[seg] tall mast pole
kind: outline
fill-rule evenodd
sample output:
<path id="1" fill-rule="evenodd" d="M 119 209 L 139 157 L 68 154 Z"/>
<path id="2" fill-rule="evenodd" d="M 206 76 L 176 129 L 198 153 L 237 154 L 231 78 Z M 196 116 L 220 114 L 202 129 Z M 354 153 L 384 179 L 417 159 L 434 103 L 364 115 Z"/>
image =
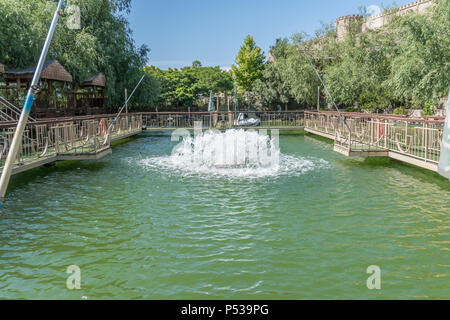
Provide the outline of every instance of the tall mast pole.
<path id="1" fill-rule="evenodd" d="M 315 73 L 322 85 L 326 93 L 330 99 L 338 114 L 341 120 L 348 130 L 350 134 L 351 131 L 350 128 L 347 123 L 344 117 L 337 106 L 334 99 L 328 90 L 323 80 L 318 71 L 312 62 L 310 58 L 304 50 L 300 48 L 298 48 L 303 54 L 313 69 Z"/>
<path id="2" fill-rule="evenodd" d="M 63 0 L 59 0 L 56 11 L 55 12 L 43 47 L 35 72 L 23 106 L 20 118 L 16 129 L 14 135 L 0 180 L 0 207 L 1 209 L 10 179 L 12 171 L 21 143 L 22 138 L 29 116 L 35 96 L 39 90 L 38 86 L 41 74 L 48 52 L 56 27 L 59 16 L 61 13 L 61 9 Z"/>
<path id="3" fill-rule="evenodd" d="M 128 103 L 131 99 L 141 84 L 145 77 L 145 73 L 140 79 L 138 83 L 135 87 L 133 91 L 131 92 L 130 96 L 127 97 L 125 102 L 120 108 L 116 116 L 113 121 L 110 125 L 108 129 L 108 134 L 114 125 L 115 125 L 123 111 L 128 105 Z"/>
<path id="4" fill-rule="evenodd" d="M 127 101 L 128 101 L 128 97 L 127 88 L 125 88 L 125 101 Z M 126 102 L 126 114 L 128 114 L 128 103 Z"/>

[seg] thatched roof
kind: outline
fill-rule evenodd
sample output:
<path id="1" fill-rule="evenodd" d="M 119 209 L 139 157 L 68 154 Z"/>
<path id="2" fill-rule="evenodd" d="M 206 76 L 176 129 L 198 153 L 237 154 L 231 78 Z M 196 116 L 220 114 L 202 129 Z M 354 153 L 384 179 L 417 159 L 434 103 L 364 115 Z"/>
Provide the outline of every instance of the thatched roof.
<path id="1" fill-rule="evenodd" d="M 41 79 L 53 80 L 57 81 L 66 82 L 72 82 L 72 77 L 57 60 L 51 60 L 45 62 L 41 75 Z M 5 73 L 6 80 L 15 80 L 19 79 L 24 80 L 32 80 L 36 67 L 32 67 L 33 68 L 11 70 L 7 70 Z"/>
<path id="2" fill-rule="evenodd" d="M 104 74 L 103 73 L 99 73 L 84 80 L 82 84 L 80 85 L 83 87 L 94 87 L 92 86 L 101 87 L 105 87 L 106 85 L 106 78 Z"/>
<path id="3" fill-rule="evenodd" d="M 4 64 L 0 63 L 0 73 L 4 73 L 6 68 Z"/>

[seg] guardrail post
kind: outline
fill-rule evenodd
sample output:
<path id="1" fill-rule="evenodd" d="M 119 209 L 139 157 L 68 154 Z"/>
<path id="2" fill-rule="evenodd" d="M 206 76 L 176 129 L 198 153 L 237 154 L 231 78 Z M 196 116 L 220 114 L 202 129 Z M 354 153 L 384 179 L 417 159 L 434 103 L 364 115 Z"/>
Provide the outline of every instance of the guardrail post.
<path id="1" fill-rule="evenodd" d="M 349 133 L 349 149 L 348 147 L 349 154 L 350 154 L 352 147 L 351 149 L 352 145 L 352 135 L 353 121 L 351 121 L 350 123 L 349 130 L 350 128 Z M 343 127 L 344 129 L 344 126 Z"/>
<path id="2" fill-rule="evenodd" d="M 425 151 L 425 162 L 428 162 L 428 124 L 426 123 L 425 122 L 423 126 L 424 130 L 424 135 Z"/>
<path id="3" fill-rule="evenodd" d="M 58 156 L 59 152 L 59 143 L 60 137 L 58 127 L 55 127 L 53 128 L 55 132 L 55 147 L 56 153 Z"/>
<path id="4" fill-rule="evenodd" d="M 373 145 L 374 141 L 374 119 L 371 119 L 370 124 L 370 136 L 371 134 L 370 140 L 370 144 Z"/>
<path id="5" fill-rule="evenodd" d="M 389 133 L 389 129 L 388 124 L 386 119 L 384 122 L 384 143 L 385 149 L 388 149 L 387 142 L 388 138 L 387 138 Z"/>

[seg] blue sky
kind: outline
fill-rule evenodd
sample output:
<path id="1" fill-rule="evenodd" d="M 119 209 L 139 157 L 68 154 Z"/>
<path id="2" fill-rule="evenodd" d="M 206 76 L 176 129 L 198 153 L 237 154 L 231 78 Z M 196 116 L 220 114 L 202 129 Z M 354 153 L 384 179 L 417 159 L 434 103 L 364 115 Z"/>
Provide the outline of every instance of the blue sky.
<path id="1" fill-rule="evenodd" d="M 147 44 L 151 49 L 149 64 L 165 69 L 169 67 L 181 67 L 189 65 L 195 60 L 200 60 L 204 66 L 220 66 L 226 68 L 231 66 L 239 48 L 247 34 L 251 34 L 257 43 L 266 53 L 270 46 L 274 44 L 276 38 L 283 37 L 288 37 L 297 32 L 303 31 L 310 34 L 321 27 L 321 22 L 328 23 L 340 16 L 357 13 L 360 6 L 368 7 L 374 5 L 382 8 L 392 5 L 395 1 L 363 0 L 234 0 L 132 0 L 133 9 L 128 17 L 137 44 Z M 395 5 L 401 5 L 412 2 L 412 0 L 396 0 Z"/>

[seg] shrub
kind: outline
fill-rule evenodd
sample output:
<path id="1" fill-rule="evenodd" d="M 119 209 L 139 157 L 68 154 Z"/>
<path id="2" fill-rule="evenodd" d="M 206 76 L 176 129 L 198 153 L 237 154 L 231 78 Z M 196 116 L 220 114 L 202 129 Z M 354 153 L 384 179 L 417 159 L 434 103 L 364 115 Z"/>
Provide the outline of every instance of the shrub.
<path id="1" fill-rule="evenodd" d="M 434 115 L 434 107 L 436 103 L 435 102 L 432 98 L 425 103 L 425 104 L 423 108 L 423 114 L 426 115 Z"/>
<path id="2" fill-rule="evenodd" d="M 393 111 L 393 114 L 396 115 L 406 115 L 406 111 L 405 107 L 397 107 L 399 108 L 395 108 Z"/>

